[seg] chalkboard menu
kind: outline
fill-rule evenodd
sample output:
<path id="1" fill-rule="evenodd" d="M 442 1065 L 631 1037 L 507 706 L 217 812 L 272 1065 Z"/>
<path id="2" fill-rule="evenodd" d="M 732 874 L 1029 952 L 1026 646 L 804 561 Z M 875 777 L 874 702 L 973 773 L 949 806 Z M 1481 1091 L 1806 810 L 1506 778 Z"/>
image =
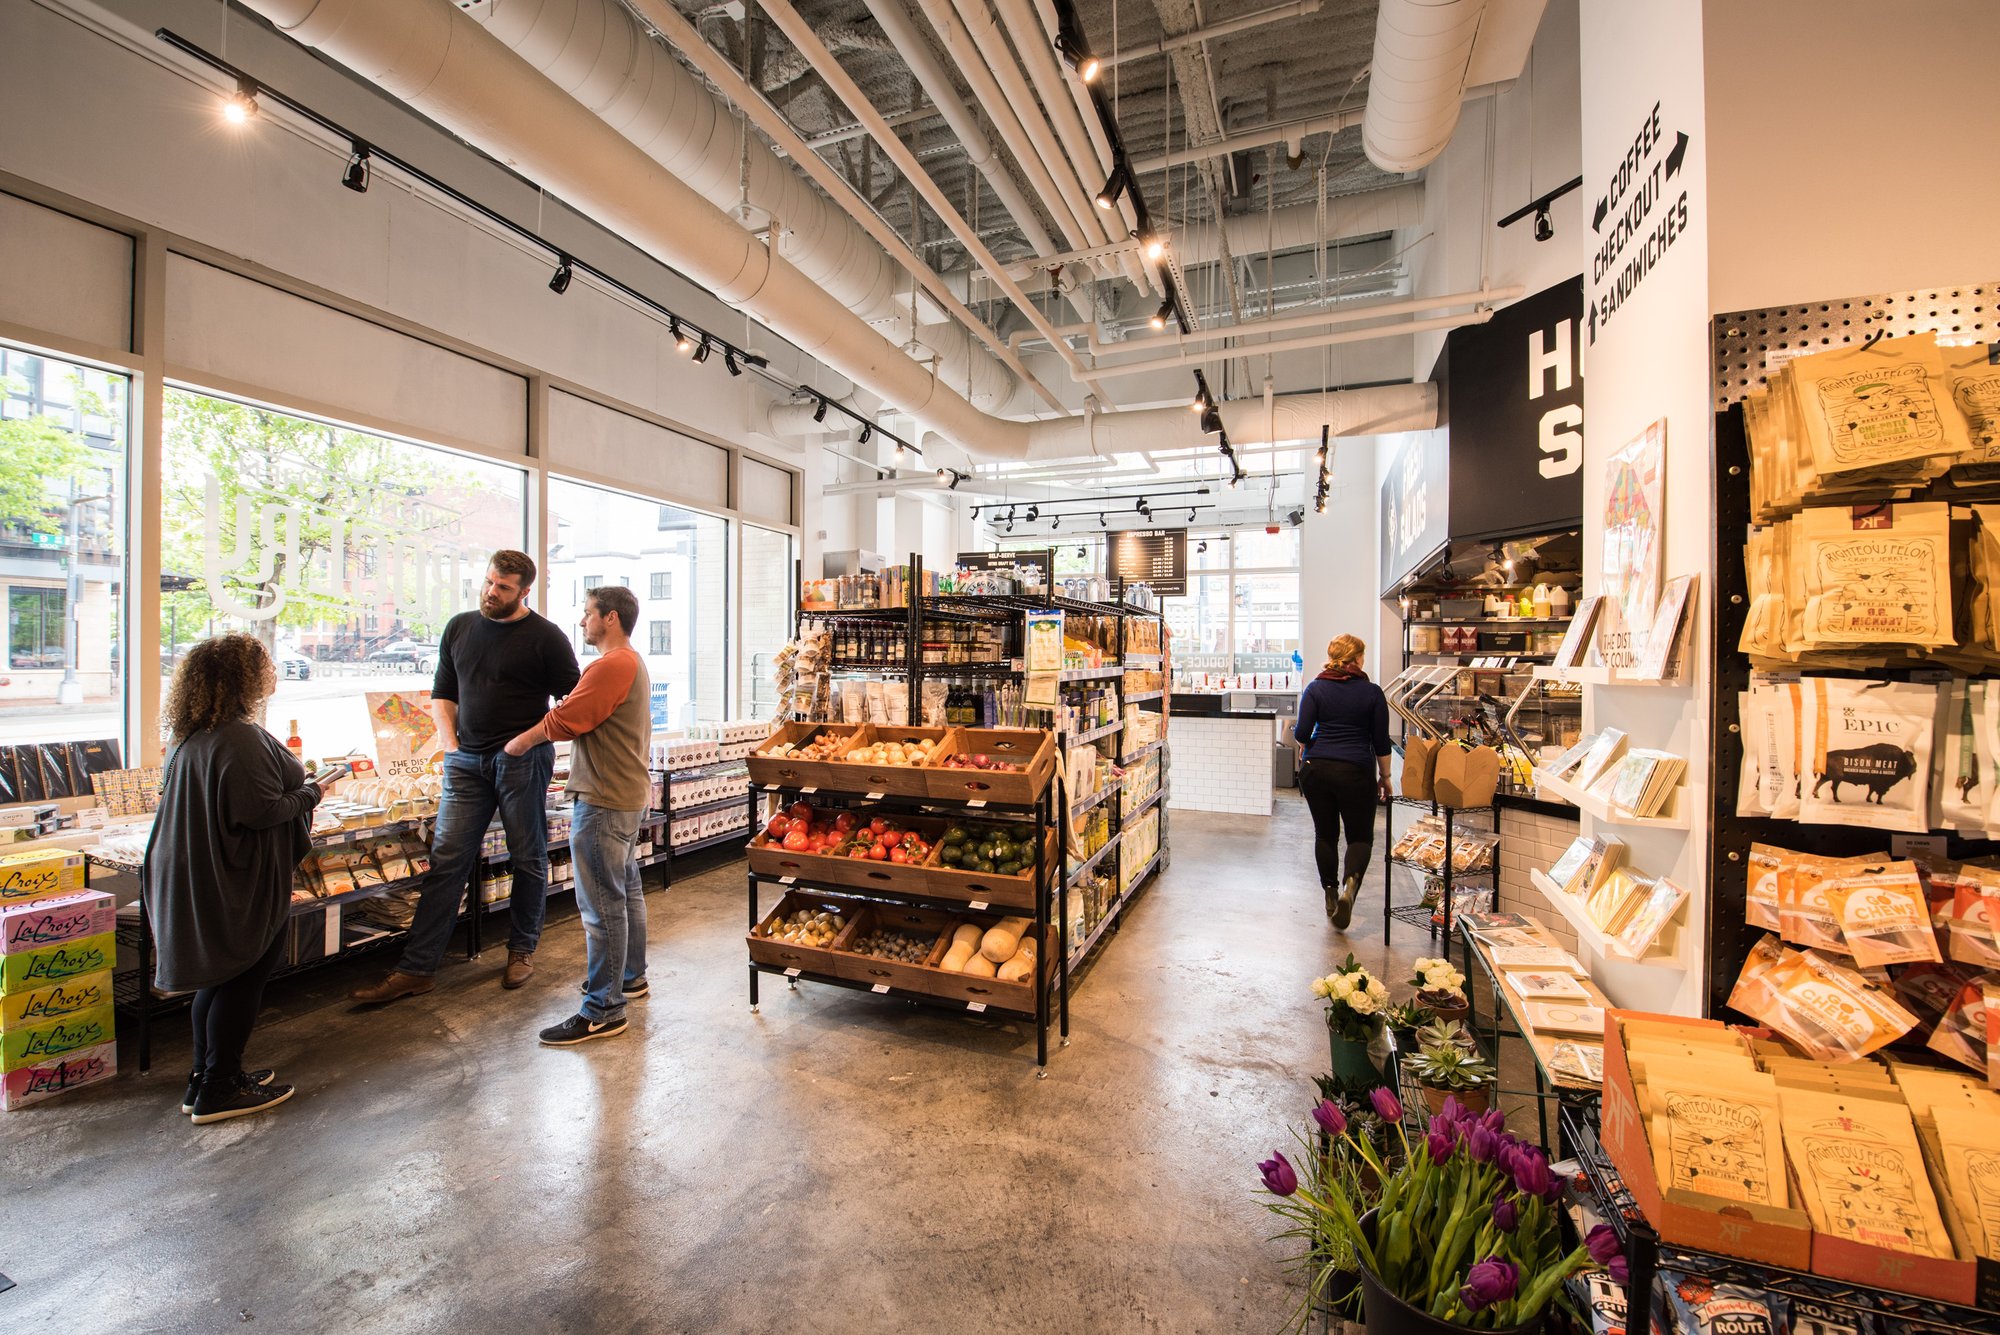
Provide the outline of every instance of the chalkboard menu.
<path id="1" fill-rule="evenodd" d="M 1025 572 L 1030 569 L 1038 571 L 1041 577 L 1040 587 L 1044 591 L 1053 589 L 1055 554 L 1053 549 L 1021 551 L 959 552 L 955 560 L 958 567 L 970 570 L 991 570 L 1017 566 Z M 1031 577 L 1026 583 L 1033 584 Z"/>
<path id="2" fill-rule="evenodd" d="M 1110 553 L 1110 574 L 1120 595 L 1127 585 L 1145 583 L 1159 596 L 1184 596 L 1187 592 L 1187 530 L 1177 529 L 1123 530 L 1115 534 Z"/>

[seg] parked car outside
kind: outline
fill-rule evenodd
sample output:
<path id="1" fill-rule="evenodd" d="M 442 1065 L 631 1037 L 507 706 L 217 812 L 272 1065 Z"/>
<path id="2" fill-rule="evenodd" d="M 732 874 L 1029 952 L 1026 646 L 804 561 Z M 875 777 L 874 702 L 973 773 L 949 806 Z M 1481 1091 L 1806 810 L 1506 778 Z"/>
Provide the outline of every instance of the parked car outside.
<path id="1" fill-rule="evenodd" d="M 281 651 L 274 657 L 281 680 L 309 680 L 313 674 L 313 665 L 310 659 L 289 651 Z"/>

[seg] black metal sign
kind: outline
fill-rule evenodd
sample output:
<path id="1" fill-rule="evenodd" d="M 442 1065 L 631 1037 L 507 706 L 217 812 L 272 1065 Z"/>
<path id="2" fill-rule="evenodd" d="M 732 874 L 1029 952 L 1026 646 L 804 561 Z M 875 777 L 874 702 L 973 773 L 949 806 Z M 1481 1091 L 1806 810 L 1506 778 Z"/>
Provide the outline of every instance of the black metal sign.
<path id="1" fill-rule="evenodd" d="M 1109 571 L 1119 595 L 1129 585 L 1145 583 L 1159 596 L 1184 596 L 1187 591 L 1187 530 L 1177 529 L 1122 530 L 1114 534 L 1110 552 Z"/>
<path id="2" fill-rule="evenodd" d="M 1383 597 L 1391 596 L 1408 576 L 1441 549 L 1447 541 L 1447 507 L 1451 466 L 1445 430 L 1417 433 L 1408 439 L 1388 472 L 1381 489 L 1380 571 Z"/>
<path id="3" fill-rule="evenodd" d="M 958 567 L 977 570 L 991 570 L 1019 566 L 1025 572 L 1031 569 L 1040 573 L 1040 588 L 1046 591 L 1054 588 L 1055 553 L 1053 549 L 1036 550 L 1012 550 L 977 552 L 958 552 L 955 563 Z M 1022 581 L 1030 586 L 1036 583 L 1031 576 Z"/>

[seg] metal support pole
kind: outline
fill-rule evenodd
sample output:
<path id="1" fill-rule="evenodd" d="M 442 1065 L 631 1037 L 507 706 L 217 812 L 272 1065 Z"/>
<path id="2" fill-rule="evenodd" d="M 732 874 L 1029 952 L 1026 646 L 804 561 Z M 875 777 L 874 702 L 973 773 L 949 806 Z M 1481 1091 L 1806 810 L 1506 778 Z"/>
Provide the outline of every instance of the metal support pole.
<path id="1" fill-rule="evenodd" d="M 747 887 L 749 931 L 754 933 L 759 921 L 757 879 L 754 871 L 749 870 L 746 862 L 746 883 Z M 752 1011 L 757 1011 L 759 1003 L 759 975 L 754 959 L 748 963 L 749 981 L 749 998 Z M 746 799 L 752 838 L 756 837 L 758 786 L 753 783 L 749 788 Z"/>

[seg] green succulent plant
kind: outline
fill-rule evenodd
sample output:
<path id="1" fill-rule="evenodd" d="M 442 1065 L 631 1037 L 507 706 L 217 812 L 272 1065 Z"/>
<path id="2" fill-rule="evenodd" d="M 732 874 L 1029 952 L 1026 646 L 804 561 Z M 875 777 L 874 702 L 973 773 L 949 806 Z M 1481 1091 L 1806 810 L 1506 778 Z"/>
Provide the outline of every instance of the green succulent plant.
<path id="1" fill-rule="evenodd" d="M 1495 1070 L 1478 1051 L 1461 1025 L 1454 1021 L 1444 1021 L 1425 1026 L 1418 1034 L 1418 1051 L 1407 1059 L 1407 1070 L 1422 1085 L 1443 1090 L 1467 1090 L 1491 1083 L 1495 1077 Z"/>

